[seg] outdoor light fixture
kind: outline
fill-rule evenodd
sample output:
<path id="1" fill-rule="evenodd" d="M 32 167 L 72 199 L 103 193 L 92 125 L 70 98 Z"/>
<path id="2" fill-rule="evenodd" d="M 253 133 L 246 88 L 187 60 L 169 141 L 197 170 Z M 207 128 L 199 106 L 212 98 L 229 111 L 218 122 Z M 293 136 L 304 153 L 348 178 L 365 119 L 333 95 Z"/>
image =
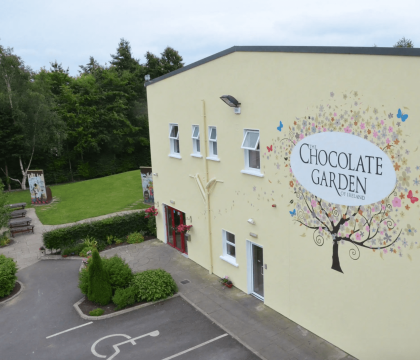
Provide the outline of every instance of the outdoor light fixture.
<path id="1" fill-rule="evenodd" d="M 240 114 L 241 112 L 240 107 L 241 103 L 232 96 L 230 95 L 224 95 L 220 97 L 222 101 L 224 101 L 228 106 L 233 107 L 234 107 L 234 110 L 235 114 Z"/>
<path id="2" fill-rule="evenodd" d="M 154 176 L 158 176 L 158 173 L 153 173 Z"/>
<path id="3" fill-rule="evenodd" d="M 248 223 L 253 224 L 251 225 L 255 225 L 255 221 L 252 219 L 248 219 Z"/>
<path id="4" fill-rule="evenodd" d="M 146 81 L 150 81 L 150 75 L 148 74 L 147 75 L 146 74 L 144 78 L 145 80 Z"/>
<path id="5" fill-rule="evenodd" d="M 171 205 L 172 204 L 175 204 L 175 201 L 174 200 L 170 200 Z"/>
<path id="6" fill-rule="evenodd" d="M 255 238 L 258 238 L 258 235 L 254 233 L 250 232 L 249 235 Z"/>

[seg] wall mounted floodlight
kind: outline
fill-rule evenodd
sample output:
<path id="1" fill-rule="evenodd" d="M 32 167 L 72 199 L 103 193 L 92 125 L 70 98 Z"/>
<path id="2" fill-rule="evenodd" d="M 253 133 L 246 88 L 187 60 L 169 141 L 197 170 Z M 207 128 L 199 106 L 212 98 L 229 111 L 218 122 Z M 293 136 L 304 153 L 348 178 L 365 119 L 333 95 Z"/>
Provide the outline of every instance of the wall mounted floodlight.
<path id="1" fill-rule="evenodd" d="M 248 223 L 253 224 L 251 225 L 255 225 L 255 221 L 251 218 L 252 219 L 248 219 Z"/>
<path id="2" fill-rule="evenodd" d="M 146 81 L 150 81 L 150 75 L 148 74 L 147 75 L 146 74 L 144 78 L 145 80 Z"/>
<path id="3" fill-rule="evenodd" d="M 228 106 L 236 108 L 234 110 L 235 114 L 240 114 L 241 112 L 240 107 L 241 103 L 232 96 L 230 95 L 224 95 L 220 97 L 222 101 L 224 101 Z"/>

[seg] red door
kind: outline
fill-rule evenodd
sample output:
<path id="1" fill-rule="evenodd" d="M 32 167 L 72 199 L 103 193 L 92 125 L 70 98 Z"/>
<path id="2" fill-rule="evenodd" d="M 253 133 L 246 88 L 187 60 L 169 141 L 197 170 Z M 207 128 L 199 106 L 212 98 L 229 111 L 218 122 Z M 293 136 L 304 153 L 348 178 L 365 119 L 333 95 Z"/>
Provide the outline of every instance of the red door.
<path id="1" fill-rule="evenodd" d="M 185 238 L 184 233 L 180 233 L 176 231 L 176 227 L 181 224 L 185 224 L 185 214 L 182 212 L 169 206 L 165 206 L 166 220 L 166 225 L 168 244 L 171 246 L 184 253 L 188 253 L 187 242 Z"/>

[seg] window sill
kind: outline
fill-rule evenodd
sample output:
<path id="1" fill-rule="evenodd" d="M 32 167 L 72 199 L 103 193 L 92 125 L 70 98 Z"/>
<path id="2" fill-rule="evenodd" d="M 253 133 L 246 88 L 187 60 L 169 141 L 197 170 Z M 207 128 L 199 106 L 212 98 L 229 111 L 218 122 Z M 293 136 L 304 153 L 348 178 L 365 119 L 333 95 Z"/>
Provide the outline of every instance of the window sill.
<path id="1" fill-rule="evenodd" d="M 182 159 L 182 157 L 178 154 L 177 154 L 173 153 L 175 154 L 170 154 L 167 156 L 178 159 Z"/>
<path id="2" fill-rule="evenodd" d="M 220 260 L 221 259 L 236 267 L 238 267 L 239 266 L 234 259 L 235 258 L 233 258 L 229 256 L 222 256 L 224 255 L 220 256 Z"/>
<path id="3" fill-rule="evenodd" d="M 220 159 L 216 157 L 208 157 L 205 159 L 215 161 L 217 162 L 220 162 Z"/>
<path id="4" fill-rule="evenodd" d="M 191 154 L 192 157 L 201 158 L 202 158 L 204 157 L 200 154 L 193 154 L 195 153 Z"/>
<path id="5" fill-rule="evenodd" d="M 245 170 L 241 170 L 241 173 L 255 176 L 260 177 L 265 177 L 263 176 L 265 175 L 260 172 L 255 171 L 251 170 L 247 170 L 243 169 Z"/>

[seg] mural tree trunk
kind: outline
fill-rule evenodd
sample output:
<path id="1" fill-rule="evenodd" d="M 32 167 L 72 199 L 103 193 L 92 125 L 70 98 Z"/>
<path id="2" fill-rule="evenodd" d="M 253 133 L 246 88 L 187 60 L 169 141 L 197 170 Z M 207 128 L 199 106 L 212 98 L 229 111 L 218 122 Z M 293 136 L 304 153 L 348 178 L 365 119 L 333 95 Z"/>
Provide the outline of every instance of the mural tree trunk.
<path id="1" fill-rule="evenodd" d="M 339 246 L 338 241 L 333 241 L 333 246 L 332 265 L 332 269 L 340 272 L 343 273 L 343 272 L 340 265 L 338 250 Z"/>

